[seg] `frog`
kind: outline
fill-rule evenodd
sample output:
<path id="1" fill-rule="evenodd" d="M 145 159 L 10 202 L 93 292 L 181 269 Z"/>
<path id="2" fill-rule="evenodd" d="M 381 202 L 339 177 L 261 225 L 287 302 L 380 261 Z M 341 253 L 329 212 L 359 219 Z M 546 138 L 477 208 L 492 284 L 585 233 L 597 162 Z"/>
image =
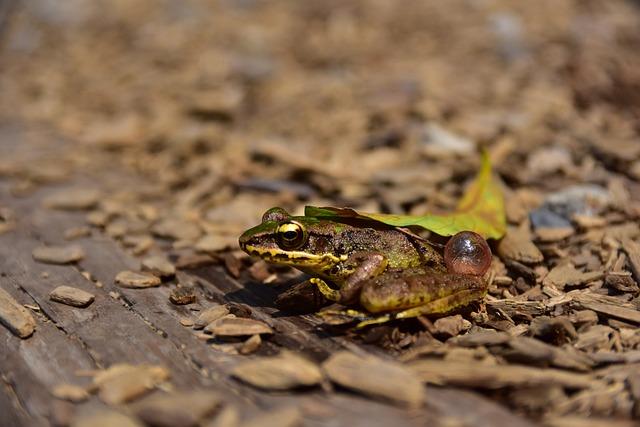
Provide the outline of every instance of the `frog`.
<path id="1" fill-rule="evenodd" d="M 491 251 L 484 238 L 471 231 L 464 231 L 456 234 L 443 246 L 418 235 L 405 228 L 391 226 L 377 221 L 338 216 L 334 217 L 294 216 L 281 207 L 274 207 L 265 212 L 260 223 L 244 232 L 239 238 L 239 246 L 246 253 L 270 263 L 291 266 L 311 276 L 309 280 L 325 298 L 347 308 L 324 310 L 318 313 L 327 319 L 345 319 L 358 322 L 357 328 L 398 319 L 406 319 L 424 315 L 445 314 L 484 298 L 488 288 L 488 282 L 484 276 L 491 263 Z"/>

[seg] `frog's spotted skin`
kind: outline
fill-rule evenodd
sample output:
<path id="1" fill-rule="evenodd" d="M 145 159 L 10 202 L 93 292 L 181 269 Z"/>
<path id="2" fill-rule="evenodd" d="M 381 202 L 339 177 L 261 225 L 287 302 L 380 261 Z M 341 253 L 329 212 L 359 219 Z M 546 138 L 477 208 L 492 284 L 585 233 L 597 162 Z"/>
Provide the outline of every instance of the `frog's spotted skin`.
<path id="1" fill-rule="evenodd" d="M 264 214 L 262 223 L 246 231 L 239 239 L 240 246 L 248 254 L 259 257 L 268 262 L 292 266 L 313 276 L 311 280 L 328 299 L 344 304 L 357 305 L 365 309 L 367 314 L 353 309 L 332 313 L 360 320 L 362 325 L 432 313 L 444 313 L 482 298 L 486 292 L 486 282 L 479 276 L 456 274 L 447 272 L 442 256 L 426 241 L 396 228 L 375 222 L 349 219 L 330 220 L 301 216 L 291 216 L 281 208 L 272 208 Z M 373 319 L 370 313 L 385 313 Z"/>

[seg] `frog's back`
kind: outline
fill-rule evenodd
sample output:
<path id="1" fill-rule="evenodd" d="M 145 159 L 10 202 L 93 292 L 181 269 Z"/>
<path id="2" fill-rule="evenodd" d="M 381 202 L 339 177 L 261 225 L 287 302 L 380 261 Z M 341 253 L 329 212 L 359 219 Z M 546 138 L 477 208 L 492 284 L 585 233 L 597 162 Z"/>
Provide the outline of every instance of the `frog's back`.
<path id="1" fill-rule="evenodd" d="M 443 268 L 442 257 L 428 242 L 392 227 L 385 227 L 365 226 L 353 227 L 347 226 L 336 238 L 334 242 L 335 252 L 348 254 L 360 251 L 381 253 L 387 257 L 390 268 L 404 268 L 424 266 L 439 270 Z"/>

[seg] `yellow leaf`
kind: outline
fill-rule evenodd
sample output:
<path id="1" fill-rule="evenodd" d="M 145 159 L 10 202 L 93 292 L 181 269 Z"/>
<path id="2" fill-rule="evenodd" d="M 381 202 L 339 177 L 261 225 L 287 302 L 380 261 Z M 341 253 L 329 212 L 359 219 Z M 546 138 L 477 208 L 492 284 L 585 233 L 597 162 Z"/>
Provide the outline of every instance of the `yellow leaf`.
<path id="1" fill-rule="evenodd" d="M 400 215 L 358 212 L 349 208 L 321 207 L 306 206 L 305 211 L 305 216 L 322 217 L 348 217 L 375 220 L 389 225 L 401 227 L 412 226 L 418 226 L 443 236 L 450 236 L 462 231 L 473 231 L 487 238 L 500 239 L 506 232 L 506 220 L 504 206 L 504 198 L 498 182 L 494 178 L 489 158 L 486 152 L 483 151 L 481 167 L 475 179 L 464 193 L 455 211 L 449 214 L 409 215 Z"/>

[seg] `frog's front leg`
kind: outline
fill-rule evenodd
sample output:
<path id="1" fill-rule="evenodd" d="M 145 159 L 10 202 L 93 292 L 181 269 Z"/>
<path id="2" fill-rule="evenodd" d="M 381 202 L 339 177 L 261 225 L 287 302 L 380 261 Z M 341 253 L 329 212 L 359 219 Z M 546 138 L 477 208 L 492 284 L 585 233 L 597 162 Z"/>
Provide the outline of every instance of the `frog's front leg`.
<path id="1" fill-rule="evenodd" d="M 386 257 L 382 254 L 370 252 L 357 252 L 349 257 L 344 263 L 341 268 L 346 278 L 338 283 L 341 289 L 337 290 L 330 287 L 324 280 L 317 278 L 310 279 L 311 282 L 316 285 L 321 293 L 329 300 L 343 304 L 350 304 L 356 302 L 360 293 L 363 283 L 379 275 L 386 269 L 388 262 Z"/>
<path id="2" fill-rule="evenodd" d="M 340 302 L 340 292 L 332 288 L 323 280 L 319 278 L 312 278 L 308 281 L 315 285 L 325 298 L 331 301 L 336 302 Z"/>

